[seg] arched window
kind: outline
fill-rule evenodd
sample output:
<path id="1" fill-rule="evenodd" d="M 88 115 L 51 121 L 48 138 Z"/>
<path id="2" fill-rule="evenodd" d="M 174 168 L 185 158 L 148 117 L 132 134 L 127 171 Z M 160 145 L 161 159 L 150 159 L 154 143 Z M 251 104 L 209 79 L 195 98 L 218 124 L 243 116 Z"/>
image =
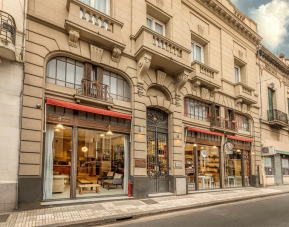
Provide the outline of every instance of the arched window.
<path id="1" fill-rule="evenodd" d="M 209 104 L 193 99 L 189 98 L 185 98 L 184 113 L 185 117 L 189 117 L 195 119 L 205 121 L 209 121 Z"/>
<path id="2" fill-rule="evenodd" d="M 81 81 L 83 77 L 83 70 L 84 64 L 82 63 L 69 58 L 63 57 L 59 57 L 52 59 L 48 62 L 46 72 L 46 82 L 66 87 L 70 88 L 77 89 L 81 88 Z"/>
<path id="3" fill-rule="evenodd" d="M 236 125 L 237 129 L 239 129 L 245 131 L 249 131 L 249 121 L 247 117 L 243 115 L 237 114 L 235 114 Z"/>

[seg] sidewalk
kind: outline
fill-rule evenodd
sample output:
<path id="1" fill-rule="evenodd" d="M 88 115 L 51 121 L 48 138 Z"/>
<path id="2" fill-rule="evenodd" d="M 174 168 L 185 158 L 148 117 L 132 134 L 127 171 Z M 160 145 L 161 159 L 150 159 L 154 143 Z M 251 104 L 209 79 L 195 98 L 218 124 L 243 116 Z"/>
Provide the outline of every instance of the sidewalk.
<path id="1" fill-rule="evenodd" d="M 202 207 L 250 199 L 289 193 L 289 185 L 283 186 L 274 186 L 263 188 L 248 188 L 228 190 L 223 190 L 212 192 L 207 191 L 202 193 L 198 192 L 182 196 L 177 196 L 159 197 L 140 200 L 132 200 L 105 202 L 101 203 L 85 204 L 47 208 L 35 210 L 16 212 L 12 212 L 6 221 L 7 222 L 0 222 L 0 227 L 25 226 L 78 226 L 95 225 L 119 220 L 129 218 L 137 218 L 143 216 L 159 214 L 161 213 Z"/>

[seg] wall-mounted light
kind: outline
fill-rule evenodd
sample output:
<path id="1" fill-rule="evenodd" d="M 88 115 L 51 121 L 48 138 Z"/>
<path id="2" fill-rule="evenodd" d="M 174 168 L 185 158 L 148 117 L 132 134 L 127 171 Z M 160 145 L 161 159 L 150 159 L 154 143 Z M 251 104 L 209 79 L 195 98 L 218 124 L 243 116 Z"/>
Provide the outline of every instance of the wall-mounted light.
<path id="1" fill-rule="evenodd" d="M 215 145 L 213 147 L 214 149 L 217 148 Z"/>
<path id="2" fill-rule="evenodd" d="M 182 134 L 180 133 L 177 134 L 177 139 L 181 140 L 180 139 L 182 138 Z"/>
<path id="3" fill-rule="evenodd" d="M 105 135 L 104 134 L 100 134 L 100 137 L 104 137 Z"/>
<path id="4" fill-rule="evenodd" d="M 54 128 L 59 129 L 65 129 L 61 123 L 60 123 Z"/>
<path id="5" fill-rule="evenodd" d="M 110 125 L 108 125 L 109 127 L 109 129 L 107 133 L 105 134 L 108 135 L 113 135 L 112 131 L 111 133 Z"/>
<path id="6" fill-rule="evenodd" d="M 197 147 L 197 144 L 196 143 L 192 146 Z"/>
<path id="7" fill-rule="evenodd" d="M 144 129 L 144 127 L 142 126 L 139 127 L 139 132 L 142 133 L 143 133 Z"/>
<path id="8" fill-rule="evenodd" d="M 255 154 L 253 150 L 251 153 L 253 156 Z"/>
<path id="9" fill-rule="evenodd" d="M 88 150 L 88 148 L 86 147 L 82 147 L 82 151 L 85 152 L 89 151 Z"/>

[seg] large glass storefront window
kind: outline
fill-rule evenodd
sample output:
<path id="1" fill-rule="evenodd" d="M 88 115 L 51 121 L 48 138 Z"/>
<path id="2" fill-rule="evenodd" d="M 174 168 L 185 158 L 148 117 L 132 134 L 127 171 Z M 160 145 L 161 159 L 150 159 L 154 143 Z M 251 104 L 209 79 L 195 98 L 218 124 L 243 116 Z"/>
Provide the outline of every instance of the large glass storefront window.
<path id="1" fill-rule="evenodd" d="M 226 169 L 226 173 L 227 187 L 242 187 L 242 175 L 241 150 L 235 150 L 237 149 L 231 151 L 227 151 L 225 155 L 226 157 L 226 163 L 225 161 Z"/>
<path id="2" fill-rule="evenodd" d="M 46 128 L 45 148 L 44 169 L 44 176 L 43 195 L 44 199 L 55 199 L 70 198 L 70 191 L 71 169 L 71 162 L 72 140 L 72 127 L 64 127 L 60 125 L 56 125 L 48 124 Z"/>
<path id="3" fill-rule="evenodd" d="M 128 142 L 128 136 L 115 133 L 108 136 L 106 132 L 86 129 L 78 129 L 77 178 L 77 187 L 76 196 L 81 197 L 94 196 L 98 195 L 103 196 L 119 194 L 128 194 L 128 173 L 129 169 L 128 150 L 129 149 Z"/>
<path id="4" fill-rule="evenodd" d="M 195 174 L 194 157 L 194 149 L 193 151 L 194 145 L 192 144 L 186 144 L 185 147 L 185 172 L 187 176 L 188 180 L 188 190 L 190 191 L 195 190 L 195 180 L 194 178 Z"/>
<path id="5" fill-rule="evenodd" d="M 215 146 L 212 146 L 198 145 L 197 149 L 198 165 L 198 177 L 199 189 L 207 189 L 220 188 L 220 167 L 219 148 Z"/>

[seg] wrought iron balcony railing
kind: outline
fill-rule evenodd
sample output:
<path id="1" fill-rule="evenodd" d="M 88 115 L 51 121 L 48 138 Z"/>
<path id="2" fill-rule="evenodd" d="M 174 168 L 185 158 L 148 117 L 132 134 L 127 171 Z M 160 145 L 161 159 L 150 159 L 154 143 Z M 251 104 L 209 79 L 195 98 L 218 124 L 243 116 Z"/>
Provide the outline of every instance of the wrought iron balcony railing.
<path id="1" fill-rule="evenodd" d="M 283 123 L 288 124 L 288 118 L 287 114 L 280 111 L 276 109 L 272 109 L 274 110 L 268 110 L 268 121 L 278 121 Z"/>
<path id="2" fill-rule="evenodd" d="M 0 38 L 2 42 L 4 42 L 3 41 L 8 43 L 9 42 L 15 45 L 16 29 L 16 24 L 14 18 L 9 14 L 0 10 Z"/>
<path id="3" fill-rule="evenodd" d="M 110 86 L 99 83 L 95 82 L 97 81 L 93 81 L 86 79 L 82 79 L 82 84 L 80 89 L 79 90 L 81 95 L 85 96 L 112 103 L 113 102 L 113 98 L 110 96 L 110 92 L 109 87 Z"/>
<path id="4" fill-rule="evenodd" d="M 237 131 L 236 122 L 231 120 L 219 117 L 210 117 L 210 123 L 211 127 L 217 127 L 222 129 L 225 130 Z"/>

